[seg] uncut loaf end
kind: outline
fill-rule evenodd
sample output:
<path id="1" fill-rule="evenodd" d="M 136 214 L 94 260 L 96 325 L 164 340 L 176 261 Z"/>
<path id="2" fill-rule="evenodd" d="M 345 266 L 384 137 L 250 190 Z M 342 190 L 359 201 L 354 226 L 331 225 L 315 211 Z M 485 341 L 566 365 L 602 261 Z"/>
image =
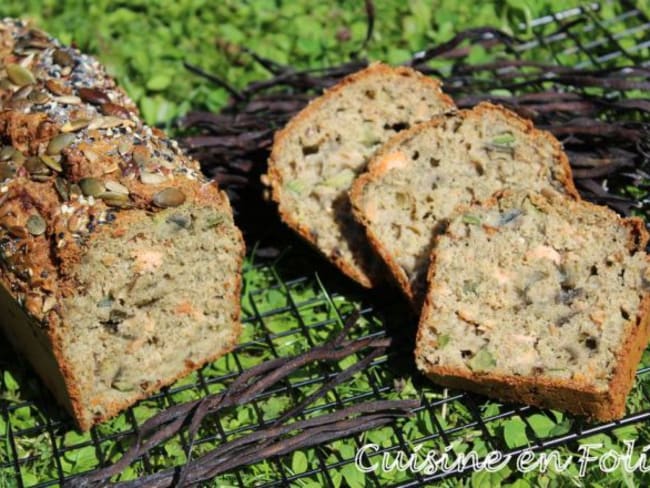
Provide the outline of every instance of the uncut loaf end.
<path id="1" fill-rule="evenodd" d="M 20 21 L 6 19 L 0 22 L 0 299 L 0 325 L 6 336 L 29 360 L 55 396 L 73 415 L 80 428 L 85 430 L 235 347 L 241 329 L 239 317 L 240 269 L 245 247 L 224 192 L 201 176 L 197 163 L 184 156 L 175 143 L 141 122 L 132 103 L 94 59 L 66 46 Z"/>
<path id="2" fill-rule="evenodd" d="M 379 149 L 368 165 L 368 171 L 354 181 L 350 195 L 355 218 L 364 225 L 369 241 L 384 261 L 416 310 L 420 310 L 426 288 L 426 275 L 435 235 L 443 231 L 447 221 L 457 206 L 484 202 L 496 192 L 507 188 L 539 190 L 552 189 L 574 198 L 579 198 L 572 179 L 570 166 L 559 142 L 549 133 L 535 129 L 531 122 L 502 107 L 488 103 L 482 103 L 472 109 L 436 117 L 431 121 L 420 124 L 395 136 Z"/>
<path id="3" fill-rule="evenodd" d="M 650 335 L 650 261 L 645 251 L 648 235 L 640 219 L 623 219 L 607 208 L 545 192 L 543 193 L 504 193 L 489 205 L 468 207 L 453 218 L 446 232 L 438 237 L 429 272 L 429 286 L 419 326 L 415 355 L 418 368 L 437 383 L 480 393 L 499 399 L 564 410 L 604 421 L 621 417 L 624 413 L 626 397 L 633 384 L 637 365 Z"/>
<path id="4" fill-rule="evenodd" d="M 297 232 L 347 275 L 365 287 L 371 287 L 384 281 L 384 269 L 368 243 L 363 229 L 353 218 L 348 193 L 353 180 L 364 170 L 368 160 L 383 143 L 399 131 L 456 108 L 451 99 L 442 93 L 439 82 L 409 68 L 394 68 L 377 63 L 347 77 L 320 97 L 313 101 L 276 134 L 269 162 L 268 179 L 271 185 L 273 199 L 278 203 L 280 215 L 286 224 Z"/>

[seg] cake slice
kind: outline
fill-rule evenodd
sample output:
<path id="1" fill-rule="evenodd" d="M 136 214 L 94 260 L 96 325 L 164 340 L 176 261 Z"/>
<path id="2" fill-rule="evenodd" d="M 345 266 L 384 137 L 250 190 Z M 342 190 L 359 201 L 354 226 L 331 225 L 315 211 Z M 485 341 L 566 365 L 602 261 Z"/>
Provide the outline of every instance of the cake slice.
<path id="1" fill-rule="evenodd" d="M 350 195 L 355 216 L 365 227 L 370 242 L 383 259 L 407 296 L 419 311 L 424 294 L 427 268 L 435 234 L 444 229 L 445 221 L 458 205 L 481 202 L 503 188 L 552 189 L 578 199 L 567 158 L 558 141 L 548 133 L 534 129 L 532 123 L 499 106 L 483 103 L 471 110 L 464 110 L 418 125 L 395 136 L 380 149 L 370 163 L 368 170 L 354 182 Z"/>
<path id="2" fill-rule="evenodd" d="M 473 391 L 506 401 L 514 401 L 567 411 L 605 421 L 624 415 L 626 396 L 632 387 L 636 368 L 649 337 L 650 262 L 644 250 L 649 237 L 640 219 L 623 219 L 609 209 L 581 201 L 574 201 L 546 193 L 517 193 L 501 196 L 486 207 L 468 207 L 452 219 L 445 233 L 438 237 L 429 272 L 429 285 L 419 325 L 415 355 L 418 368 L 434 381 L 442 385 Z"/>
<path id="3" fill-rule="evenodd" d="M 452 100 L 441 92 L 439 82 L 408 68 L 394 68 L 381 64 L 374 64 L 369 67 L 346 78 L 311 103 L 291 120 L 284 129 L 277 133 L 269 161 L 268 180 L 272 187 L 272 197 L 278 204 L 282 219 L 350 277 L 366 287 L 370 287 L 383 279 L 383 268 L 368 244 L 363 228 L 352 217 L 348 195 L 351 183 L 365 168 L 368 160 L 379 146 L 399 131 L 454 108 Z"/>

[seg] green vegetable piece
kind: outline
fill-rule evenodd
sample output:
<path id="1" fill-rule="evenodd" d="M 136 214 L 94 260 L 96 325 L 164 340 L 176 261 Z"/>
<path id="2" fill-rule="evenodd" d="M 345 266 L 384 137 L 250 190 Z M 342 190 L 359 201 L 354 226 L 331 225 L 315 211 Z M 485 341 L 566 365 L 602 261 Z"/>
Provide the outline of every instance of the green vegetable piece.
<path id="1" fill-rule="evenodd" d="M 467 224 L 474 225 L 480 225 L 481 221 L 479 217 L 473 215 L 467 214 L 463 216 L 462 221 Z"/>
<path id="2" fill-rule="evenodd" d="M 291 180 L 293 181 L 288 181 L 285 185 L 288 190 L 297 195 L 302 195 L 302 194 L 305 190 L 305 184 L 299 180 Z"/>
<path id="3" fill-rule="evenodd" d="M 484 371 L 493 367 L 496 366 L 496 361 L 490 352 L 485 348 L 481 348 L 468 362 L 468 367 L 473 371 Z"/>
<path id="4" fill-rule="evenodd" d="M 345 188 L 349 186 L 355 178 L 356 174 L 353 170 L 346 168 L 337 174 L 325 180 L 321 184 L 324 186 L 339 189 Z"/>
<path id="5" fill-rule="evenodd" d="M 445 334 L 440 334 L 438 337 L 437 344 L 439 348 L 443 348 L 444 347 L 449 343 L 450 339 L 449 335 Z"/>
<path id="6" fill-rule="evenodd" d="M 515 138 L 513 134 L 509 132 L 505 132 L 496 136 L 492 141 L 493 145 L 510 147 L 515 143 Z"/>

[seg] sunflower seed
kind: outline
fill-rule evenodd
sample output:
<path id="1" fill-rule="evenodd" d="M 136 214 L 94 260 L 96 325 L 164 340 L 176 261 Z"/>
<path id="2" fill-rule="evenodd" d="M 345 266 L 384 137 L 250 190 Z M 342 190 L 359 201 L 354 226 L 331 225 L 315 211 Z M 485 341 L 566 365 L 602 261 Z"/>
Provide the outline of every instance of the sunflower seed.
<path id="1" fill-rule="evenodd" d="M 105 186 L 108 191 L 111 192 L 119 194 L 127 195 L 130 193 L 129 192 L 128 188 L 120 183 L 115 181 L 110 180 L 105 182 Z"/>
<path id="2" fill-rule="evenodd" d="M 63 95 L 65 96 L 61 96 L 53 98 L 53 102 L 54 101 L 60 104 L 69 105 L 79 105 L 83 102 L 82 101 L 79 97 L 72 95 Z"/>
<path id="3" fill-rule="evenodd" d="M 53 54 L 52 58 L 54 63 L 60 66 L 70 66 L 74 65 L 74 59 L 70 53 L 62 49 L 56 49 Z"/>
<path id="4" fill-rule="evenodd" d="M 192 224 L 192 220 L 191 216 L 180 214 L 172 214 L 167 217 L 166 222 L 174 224 L 182 228 L 188 229 Z"/>
<path id="5" fill-rule="evenodd" d="M 26 227 L 29 233 L 35 236 L 39 236 L 45 232 L 47 227 L 45 220 L 39 214 L 34 214 L 29 217 L 26 224 Z"/>
<path id="6" fill-rule="evenodd" d="M 73 184 L 69 184 L 69 195 L 72 196 L 78 196 L 82 194 L 82 191 L 78 183 L 71 183 Z"/>
<path id="7" fill-rule="evenodd" d="M 119 117 L 109 116 L 101 116 L 103 117 L 98 117 L 92 120 L 88 126 L 88 130 L 102 129 L 106 129 L 118 127 L 125 124 L 126 120 Z"/>
<path id="8" fill-rule="evenodd" d="M 128 195 L 120 192 L 106 191 L 102 193 L 97 197 L 106 201 L 118 201 L 123 202 L 128 201 L 129 198 Z"/>
<path id="9" fill-rule="evenodd" d="M 62 171 L 62 167 L 60 163 L 60 156 L 53 156 L 45 154 L 40 157 L 41 161 L 48 167 L 55 171 L 60 172 Z"/>
<path id="10" fill-rule="evenodd" d="M 47 150 L 47 154 L 52 155 L 58 155 L 61 151 L 72 143 L 76 137 L 76 135 L 72 133 L 60 133 L 51 140 L 48 145 Z"/>
<path id="11" fill-rule="evenodd" d="M 69 184 L 67 180 L 61 177 L 56 177 L 54 184 L 56 189 L 59 195 L 63 201 L 68 201 L 70 195 Z"/>
<path id="12" fill-rule="evenodd" d="M 165 175 L 158 173 L 153 173 L 146 171 L 141 171 L 140 176 L 141 182 L 145 184 L 152 185 L 159 184 L 163 182 L 167 181 L 167 177 Z"/>
<path id="13" fill-rule="evenodd" d="M 120 194 L 107 194 L 110 192 L 105 192 L 107 193 L 101 195 L 102 201 L 107 205 L 112 207 L 123 208 L 131 208 L 133 205 L 128 198 L 128 196 Z"/>
<path id="14" fill-rule="evenodd" d="M 76 120 L 71 120 L 67 122 L 61 127 L 61 131 L 65 133 L 71 132 L 75 132 L 83 129 L 87 127 L 90 123 L 90 119 L 74 119 Z"/>
<path id="15" fill-rule="evenodd" d="M 103 182 L 96 178 L 90 177 L 88 178 L 84 178 L 79 181 L 79 185 L 83 194 L 86 196 L 90 196 L 97 197 L 102 194 L 105 190 L 105 186 Z"/>
<path id="16" fill-rule="evenodd" d="M 32 85 L 25 85 L 12 94 L 12 99 L 14 100 L 25 99 L 30 95 L 34 88 L 34 86 Z"/>
<path id="17" fill-rule="evenodd" d="M 156 206 L 161 208 L 176 207 L 181 205 L 185 202 L 186 196 L 179 188 L 169 187 L 157 193 L 153 196 L 153 204 Z"/>
<path id="18" fill-rule="evenodd" d="M 79 88 L 78 93 L 79 97 L 85 102 L 90 103 L 94 105 L 99 105 L 111 102 L 110 98 L 102 91 L 96 88 L 90 88 L 82 87 L 84 88 Z"/>
<path id="19" fill-rule="evenodd" d="M 11 63 L 6 66 L 7 75 L 10 81 L 15 85 L 19 86 L 23 86 L 35 83 L 36 80 L 32 72 L 28 69 L 24 67 L 19 64 Z"/>

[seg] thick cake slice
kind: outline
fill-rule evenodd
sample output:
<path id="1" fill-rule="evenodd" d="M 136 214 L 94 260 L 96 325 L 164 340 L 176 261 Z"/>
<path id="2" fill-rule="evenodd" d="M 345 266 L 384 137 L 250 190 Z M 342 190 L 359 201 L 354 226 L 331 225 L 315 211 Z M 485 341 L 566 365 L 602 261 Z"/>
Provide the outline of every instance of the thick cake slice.
<path id="1" fill-rule="evenodd" d="M 200 174 L 197 163 L 184 156 L 175 143 L 141 122 L 132 103 L 95 60 L 18 21 L 7 19 L 0 22 L 0 64 L 2 68 L 0 91 L 0 330 L 31 362 L 38 374 L 84 430 L 110 417 L 154 391 L 234 348 L 240 335 L 240 270 L 245 248 L 226 195 Z"/>
<path id="2" fill-rule="evenodd" d="M 618 418 L 624 414 L 626 396 L 633 384 L 636 367 L 649 338 L 650 262 L 644 250 L 648 237 L 643 222 L 638 219 L 622 219 L 609 209 L 552 195 L 517 193 L 500 197 L 488 207 L 469 207 L 454 218 L 445 233 L 438 238 L 429 273 L 429 286 L 419 325 L 415 355 L 418 368 L 437 383 L 478 392 L 496 398 L 564 410 L 602 420 Z"/>
<path id="3" fill-rule="evenodd" d="M 426 272 L 435 234 L 444 229 L 445 221 L 458 205 L 483 201 L 499 190 L 506 188 L 540 189 L 549 188 L 577 198 L 568 161 L 558 141 L 548 133 L 534 129 L 532 123 L 499 106 L 483 103 L 472 109 L 440 117 L 397 134 L 381 148 L 369 164 L 369 169 L 354 182 L 350 195 L 355 216 L 365 227 L 370 242 L 389 267 L 400 286 L 419 311 L 424 296 Z"/>
<path id="4" fill-rule="evenodd" d="M 379 146 L 397 132 L 454 108 L 452 100 L 442 93 L 438 82 L 408 68 L 394 68 L 381 64 L 374 64 L 367 68 L 346 78 L 310 104 L 291 120 L 285 128 L 277 133 L 269 163 L 268 179 L 272 187 L 273 199 L 278 203 L 281 216 L 286 223 L 320 251 L 346 274 L 364 286 L 369 287 L 381 280 L 379 263 L 367 242 L 363 228 L 353 219 L 347 192 L 356 176 L 364 170 L 368 160 Z"/>

